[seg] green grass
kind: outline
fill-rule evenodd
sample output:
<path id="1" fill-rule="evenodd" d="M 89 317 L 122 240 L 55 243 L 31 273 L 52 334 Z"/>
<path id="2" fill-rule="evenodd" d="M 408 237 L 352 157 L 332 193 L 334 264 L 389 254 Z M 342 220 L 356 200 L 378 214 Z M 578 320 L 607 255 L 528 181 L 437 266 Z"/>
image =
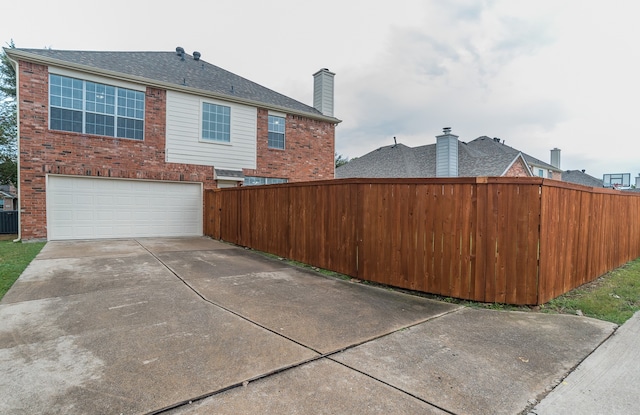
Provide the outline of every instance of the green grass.
<path id="1" fill-rule="evenodd" d="M 0 299 L 1 299 L 28 265 L 40 251 L 45 244 L 44 242 L 38 243 L 17 243 L 6 241 L 0 241 Z"/>
<path id="2" fill-rule="evenodd" d="M 640 258 L 639 258 L 616 269 L 593 281 L 575 289 L 541 306 L 541 311 L 576 314 L 579 310 L 586 316 L 620 324 L 625 323 L 635 312 L 640 310 Z"/>

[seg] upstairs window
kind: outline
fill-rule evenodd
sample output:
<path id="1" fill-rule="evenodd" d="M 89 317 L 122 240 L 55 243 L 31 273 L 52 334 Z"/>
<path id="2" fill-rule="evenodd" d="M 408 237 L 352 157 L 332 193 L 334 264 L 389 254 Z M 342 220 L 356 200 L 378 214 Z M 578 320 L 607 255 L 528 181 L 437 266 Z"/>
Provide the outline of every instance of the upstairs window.
<path id="1" fill-rule="evenodd" d="M 268 147 L 271 148 L 281 149 L 285 149 L 285 118 L 272 115 L 268 115 Z"/>
<path id="2" fill-rule="evenodd" d="M 207 141 L 230 142 L 230 108 L 231 107 L 204 102 L 202 109 L 202 139 Z"/>
<path id="3" fill-rule="evenodd" d="M 144 134 L 145 95 L 143 92 L 57 75 L 51 74 L 49 79 L 50 129 L 130 139 L 143 140 Z"/>
<path id="4" fill-rule="evenodd" d="M 270 184 L 276 184 L 287 183 L 289 179 L 283 178 L 260 177 L 245 177 L 244 181 L 244 185 L 247 186 L 265 185 Z"/>

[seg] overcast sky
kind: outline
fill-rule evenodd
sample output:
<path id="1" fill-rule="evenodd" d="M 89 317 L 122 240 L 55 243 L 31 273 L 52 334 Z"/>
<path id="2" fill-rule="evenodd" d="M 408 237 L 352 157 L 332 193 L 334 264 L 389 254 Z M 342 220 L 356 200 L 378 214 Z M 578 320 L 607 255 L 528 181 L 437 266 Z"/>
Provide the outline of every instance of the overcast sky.
<path id="1" fill-rule="evenodd" d="M 507 144 L 548 163 L 552 147 L 562 149 L 562 169 L 586 169 L 589 174 L 601 178 L 603 173 L 631 173 L 632 181 L 640 172 L 639 142 L 640 138 L 640 24 L 638 20 L 640 5 L 637 1 L 555 0 L 418 1 L 332 0 L 309 2 L 298 0 L 233 0 L 161 2 L 112 0 L 107 2 L 33 0 L 29 2 L 8 2 L 2 6 L 3 21 L 0 27 L 0 40 L 5 46 L 12 38 L 17 47 L 80 50 L 119 50 L 172 51 L 178 46 L 202 52 L 202 59 L 312 106 L 312 74 L 325 66 L 335 73 L 335 115 L 344 121 L 336 129 L 336 152 L 352 158 L 393 142 L 393 137 L 409 146 L 431 144 L 446 126 L 464 142 L 484 135 L 504 139 Z"/>

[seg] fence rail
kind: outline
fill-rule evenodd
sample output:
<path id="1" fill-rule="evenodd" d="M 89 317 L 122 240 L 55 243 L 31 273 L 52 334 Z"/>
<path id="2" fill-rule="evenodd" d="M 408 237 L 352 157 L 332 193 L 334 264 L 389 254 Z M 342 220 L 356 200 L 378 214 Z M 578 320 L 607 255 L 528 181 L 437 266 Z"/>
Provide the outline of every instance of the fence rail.
<path id="1" fill-rule="evenodd" d="M 209 236 L 338 272 L 357 278 L 424 292 L 477 301 L 516 304 L 540 304 L 589 281 L 612 269 L 640 256 L 640 195 L 587 187 L 539 178 L 439 178 L 435 179 L 349 179 L 229 189 L 210 190 L 205 193 L 205 234 Z"/>

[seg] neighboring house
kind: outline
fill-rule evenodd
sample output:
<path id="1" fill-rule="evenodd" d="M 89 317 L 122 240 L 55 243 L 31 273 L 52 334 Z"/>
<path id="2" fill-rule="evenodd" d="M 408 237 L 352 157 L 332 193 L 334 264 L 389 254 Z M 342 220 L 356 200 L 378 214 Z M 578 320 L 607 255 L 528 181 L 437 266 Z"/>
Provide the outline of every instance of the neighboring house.
<path id="1" fill-rule="evenodd" d="M 567 182 L 574 183 L 586 186 L 595 187 L 603 187 L 603 180 L 594 177 L 587 174 L 584 169 L 582 170 L 567 170 L 562 173 L 562 180 Z"/>
<path id="2" fill-rule="evenodd" d="M 13 185 L 0 185 L 0 211 L 4 210 L 7 211 L 17 210 L 18 205 L 17 204 L 17 200 L 16 190 Z"/>
<path id="3" fill-rule="evenodd" d="M 335 127 L 340 121 L 333 116 L 333 73 L 323 68 L 314 75 L 314 107 L 306 105 L 204 61 L 198 52 L 189 55 L 180 47 L 174 52 L 99 52 L 4 48 L 16 69 L 18 90 L 19 146 L 20 238 L 25 239 L 76 239 L 199 235 L 203 233 L 203 189 L 251 184 L 333 179 Z"/>
<path id="4" fill-rule="evenodd" d="M 410 147 L 400 144 L 382 147 L 355 159 L 336 169 L 336 178 L 345 178 L 360 177 L 364 178 L 451 177 L 510 176 L 514 177 L 531 176 L 540 176 L 560 180 L 562 171 L 557 167 L 530 156 L 504 144 L 500 139 L 483 136 L 467 143 L 458 140 L 458 136 L 451 134 L 450 129 L 446 127 L 444 134 L 436 137 L 436 143 L 417 147 Z M 553 149 L 552 156 L 556 154 L 559 167 L 560 149 Z"/>

